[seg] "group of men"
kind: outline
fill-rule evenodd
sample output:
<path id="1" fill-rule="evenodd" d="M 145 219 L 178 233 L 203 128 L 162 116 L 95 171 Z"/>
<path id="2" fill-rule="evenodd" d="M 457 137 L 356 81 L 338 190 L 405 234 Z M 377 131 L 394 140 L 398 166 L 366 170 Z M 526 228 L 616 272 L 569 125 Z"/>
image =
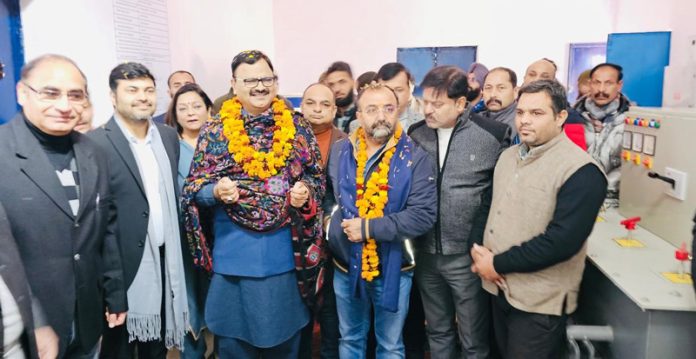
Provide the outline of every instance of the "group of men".
<path id="1" fill-rule="evenodd" d="M 152 119 L 157 104 L 154 77 L 143 64 L 127 63 L 116 66 L 108 76 L 114 115 L 106 124 L 85 135 L 73 131 L 88 103 L 87 82 L 79 67 L 67 57 L 47 54 L 26 64 L 16 90 L 22 111 L 0 130 L 0 205 L 0 306 L 3 319 L 3 353 L 9 357 L 73 358 L 112 357 L 165 358 L 169 348 L 187 349 L 190 338 L 184 256 L 192 256 L 197 268 L 211 272 L 211 284 L 205 305 L 205 320 L 215 339 L 220 358 L 309 357 L 314 319 L 321 324 L 321 357 L 366 358 L 369 327 L 373 326 L 377 358 L 419 357 L 423 350 L 423 338 L 404 341 L 402 333 L 422 331 L 426 322 L 431 358 L 478 357 L 557 358 L 562 351 L 566 317 L 575 310 L 584 263 L 585 243 L 602 203 L 613 205 L 618 197 L 619 151 L 628 99 L 621 94 L 621 66 L 603 63 L 590 70 L 591 93 L 569 108 L 564 87 L 555 81 L 556 65 L 546 58 L 529 65 L 520 88 L 514 71 L 500 66 L 489 70 L 479 63 L 469 73 L 455 66 L 434 67 L 421 81 L 422 99 L 413 98 L 415 79 L 401 63 L 387 63 L 359 88 L 348 63 L 335 62 L 302 95 L 301 114 L 293 112 L 278 94 L 278 77 L 268 56 L 258 51 L 244 51 L 232 60 L 232 89 L 201 133 L 190 172 L 182 190 L 176 183 L 180 141 L 175 130 Z M 196 82 L 190 72 L 178 71 L 168 78 L 171 97 L 183 83 Z"/>

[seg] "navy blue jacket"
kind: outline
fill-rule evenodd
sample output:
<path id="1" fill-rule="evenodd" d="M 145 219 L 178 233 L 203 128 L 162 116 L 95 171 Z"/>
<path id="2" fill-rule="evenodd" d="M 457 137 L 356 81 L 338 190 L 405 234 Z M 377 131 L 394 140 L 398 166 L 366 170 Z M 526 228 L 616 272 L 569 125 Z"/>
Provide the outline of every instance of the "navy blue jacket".
<path id="1" fill-rule="evenodd" d="M 411 171 L 411 187 L 405 209 L 401 212 L 389 214 L 381 218 L 369 220 L 369 236 L 378 242 L 391 241 L 402 241 L 407 238 L 415 238 L 431 229 L 437 218 L 437 192 L 433 170 L 434 166 L 426 152 L 416 145 L 413 152 Z M 330 214 L 338 196 L 338 186 L 339 152 L 343 146 L 343 141 L 349 141 L 349 139 L 344 139 L 335 143 L 332 148 L 327 167 L 327 187 L 326 196 L 323 205 L 326 214 Z M 329 247 L 337 263 L 342 266 L 348 264 L 351 251 L 351 243 L 341 230 L 332 230 L 329 239 Z M 333 213 L 330 226 L 339 228 L 343 219 L 341 211 L 337 210 Z M 376 169 L 379 159 L 367 170 L 369 174 Z M 408 265 L 407 251 L 403 251 L 404 255 L 403 264 Z"/>

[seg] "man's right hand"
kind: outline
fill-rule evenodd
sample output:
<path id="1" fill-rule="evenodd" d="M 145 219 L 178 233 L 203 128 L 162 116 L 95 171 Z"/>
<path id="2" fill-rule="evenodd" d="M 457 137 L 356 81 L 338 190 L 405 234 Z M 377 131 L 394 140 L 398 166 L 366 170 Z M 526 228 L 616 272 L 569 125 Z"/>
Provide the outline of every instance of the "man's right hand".
<path id="1" fill-rule="evenodd" d="M 43 326 L 34 330 L 39 357 L 41 359 L 55 359 L 58 354 L 58 348 L 59 340 L 56 334 L 50 326 Z"/>
<path id="2" fill-rule="evenodd" d="M 239 198 L 239 191 L 237 187 L 237 182 L 233 181 L 226 176 L 216 183 L 216 184 L 213 190 L 213 194 L 216 199 L 226 204 L 232 204 L 236 202 Z"/>
<path id="3" fill-rule="evenodd" d="M 107 310 L 105 313 L 106 318 L 109 328 L 113 328 L 124 324 L 126 317 L 127 312 L 115 313 L 110 313 L 107 308 Z"/>

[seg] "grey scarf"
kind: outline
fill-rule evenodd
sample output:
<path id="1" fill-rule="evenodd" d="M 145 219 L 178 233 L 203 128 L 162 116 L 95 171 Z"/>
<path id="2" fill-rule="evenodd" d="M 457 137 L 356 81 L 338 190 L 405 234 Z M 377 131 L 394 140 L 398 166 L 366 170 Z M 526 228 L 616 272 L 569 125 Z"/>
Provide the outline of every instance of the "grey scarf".
<path id="1" fill-rule="evenodd" d="M 163 232 L 165 247 L 165 283 L 162 283 L 162 278 L 159 248 L 147 236 L 142 259 L 134 280 L 127 292 L 129 310 L 127 316 L 127 328 L 129 335 L 129 342 L 135 340 L 143 342 L 161 340 L 162 320 L 161 316 L 162 292 L 164 285 L 164 296 L 165 336 L 164 341 L 167 348 L 176 347 L 182 351 L 185 334 L 188 327 L 188 309 L 179 231 L 177 202 L 169 159 L 158 131 L 155 127 L 152 139 L 152 148 L 157 161 L 160 178 L 159 188 L 164 221 Z M 156 233 L 151 219 L 148 224 L 148 233 Z"/>
<path id="2" fill-rule="evenodd" d="M 585 100 L 585 109 L 588 111 L 592 118 L 600 121 L 604 123 L 612 121 L 614 116 L 616 115 L 620 105 L 620 97 L 618 97 L 614 100 L 606 105 L 602 107 L 597 106 L 592 99 L 588 96 Z"/>

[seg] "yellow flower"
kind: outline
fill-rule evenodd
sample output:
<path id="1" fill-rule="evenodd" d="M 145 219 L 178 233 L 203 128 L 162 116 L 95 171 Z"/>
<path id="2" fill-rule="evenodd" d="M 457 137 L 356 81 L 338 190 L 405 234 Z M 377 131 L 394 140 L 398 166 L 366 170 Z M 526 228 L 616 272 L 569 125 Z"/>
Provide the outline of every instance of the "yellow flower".
<path id="1" fill-rule="evenodd" d="M 272 105 L 275 124 L 278 129 L 274 131 L 273 142 L 268 152 L 261 152 L 254 149 L 251 145 L 250 139 L 244 127 L 244 121 L 241 116 L 242 106 L 237 97 L 224 102 L 220 112 L 220 118 L 223 124 L 223 133 L 228 140 L 228 149 L 235 162 L 242 165 L 243 170 L 250 176 L 264 179 L 277 174 L 279 169 L 285 166 L 294 146 L 290 143 L 294 140 L 296 131 L 291 111 L 285 105 L 284 101 L 274 99 Z"/>
<path id="2" fill-rule="evenodd" d="M 388 191 L 380 189 L 380 186 L 388 185 L 389 171 L 390 163 L 396 149 L 395 147 L 390 148 L 384 153 L 380 162 L 376 170 L 372 172 L 365 184 L 364 174 L 367 160 L 367 148 L 364 130 L 360 127 L 357 131 L 358 139 L 358 151 L 356 155 L 357 160 L 356 173 L 356 182 L 358 189 L 356 189 L 356 205 L 360 217 L 369 219 L 380 218 L 384 216 L 383 210 L 388 202 Z M 380 275 L 379 266 L 379 257 L 377 251 L 377 245 L 374 239 L 368 238 L 362 249 L 362 265 L 361 278 L 369 282 Z M 400 126 L 394 136 L 397 142 L 401 136 L 402 132 Z"/>

